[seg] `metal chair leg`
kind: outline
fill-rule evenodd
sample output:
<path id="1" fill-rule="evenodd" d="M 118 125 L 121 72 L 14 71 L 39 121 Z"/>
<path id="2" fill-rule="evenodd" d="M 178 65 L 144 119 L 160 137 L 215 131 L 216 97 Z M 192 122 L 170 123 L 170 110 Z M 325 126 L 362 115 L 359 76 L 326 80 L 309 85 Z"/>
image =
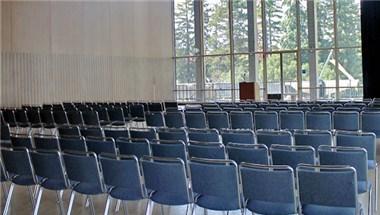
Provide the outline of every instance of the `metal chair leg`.
<path id="1" fill-rule="evenodd" d="M 379 167 L 377 163 L 376 162 L 375 173 L 375 210 L 377 213 L 378 209 L 378 200 L 379 202 L 378 195 L 378 187 Z"/>
<path id="2" fill-rule="evenodd" d="M 68 205 L 67 215 L 71 215 L 73 205 L 75 197 L 75 191 L 72 190 L 71 195 L 70 193 L 69 207 Z"/>
<path id="3" fill-rule="evenodd" d="M 146 210 L 146 215 L 151 215 L 153 211 L 154 203 L 154 202 L 149 199 L 148 198 Z"/>
<path id="4" fill-rule="evenodd" d="M 33 191 L 32 189 L 29 185 L 28 188 L 28 189 L 30 201 L 33 209 L 34 211 L 36 198 L 38 192 L 38 188 L 39 190 L 38 186 L 33 187 Z"/>
<path id="5" fill-rule="evenodd" d="M 127 201 L 123 201 L 123 206 L 124 214 L 127 215 L 128 215 L 128 206 Z"/>
<path id="6" fill-rule="evenodd" d="M 14 186 L 16 186 L 12 183 L 10 187 L 6 201 L 6 203 L 4 208 L 3 215 L 7 215 L 9 211 L 11 202 L 12 196 L 14 190 Z"/>
<path id="7" fill-rule="evenodd" d="M 39 188 L 37 195 L 37 196 L 34 208 L 33 215 L 38 215 L 38 212 L 40 204 L 43 191 L 43 190 L 42 186 L 41 188 Z"/>
<path id="8" fill-rule="evenodd" d="M 160 205 L 161 211 L 161 215 L 164 215 L 164 208 L 162 204 Z"/>
<path id="9" fill-rule="evenodd" d="M 120 211 L 121 200 L 117 200 L 116 206 L 115 209 L 115 213 L 116 213 Z"/>
<path id="10" fill-rule="evenodd" d="M 195 214 L 196 204 L 192 204 L 191 213 L 191 215 L 194 215 Z"/>
<path id="11" fill-rule="evenodd" d="M 5 183 L 1 183 L 1 188 L 3 193 L 3 197 L 5 201 L 6 201 L 8 194 L 8 189 Z"/>
<path id="12" fill-rule="evenodd" d="M 59 191 L 56 191 L 57 200 L 57 204 L 59 208 L 60 214 L 63 215 L 64 215 L 64 208 L 62 196 L 63 196 L 63 190 Z"/>
<path id="13" fill-rule="evenodd" d="M 92 215 L 95 215 L 95 210 L 94 206 L 93 197 L 91 196 L 89 196 L 89 200 L 91 212 Z"/>
<path id="14" fill-rule="evenodd" d="M 108 215 L 110 206 L 112 202 L 112 197 L 109 195 L 108 195 L 105 208 L 104 215 Z"/>

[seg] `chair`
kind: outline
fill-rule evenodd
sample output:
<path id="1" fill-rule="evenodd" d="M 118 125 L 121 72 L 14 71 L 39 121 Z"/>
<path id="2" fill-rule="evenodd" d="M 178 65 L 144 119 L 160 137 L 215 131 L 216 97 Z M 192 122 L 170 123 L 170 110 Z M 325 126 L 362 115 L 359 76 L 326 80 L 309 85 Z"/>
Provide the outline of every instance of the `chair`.
<path id="1" fill-rule="evenodd" d="M 78 154 L 67 153 L 63 153 L 63 157 L 64 163 L 69 181 L 72 186 L 72 191 L 70 197 L 67 215 L 71 214 L 75 198 L 76 193 L 77 193 L 89 196 L 89 201 L 91 206 L 92 214 L 95 214 L 93 203 L 91 196 L 106 193 L 106 189 L 102 177 L 100 167 L 96 154 L 92 152 Z"/>
<path id="2" fill-rule="evenodd" d="M 180 128 L 185 127 L 185 118 L 183 112 L 178 111 L 176 112 L 165 112 L 164 115 L 164 119 L 167 127 L 170 128 Z"/>
<path id="3" fill-rule="evenodd" d="M 129 129 L 130 135 L 130 137 L 136 139 L 146 139 L 150 141 L 154 139 L 157 139 L 156 130 L 157 129 L 151 128 L 131 128 Z"/>
<path id="4" fill-rule="evenodd" d="M 368 210 L 368 214 L 373 214 L 372 207 L 372 185 L 368 179 L 368 163 L 367 152 L 364 148 L 354 147 L 343 147 L 321 146 L 318 148 L 318 152 L 321 165 L 346 165 L 355 168 L 357 175 L 357 189 L 358 194 L 368 193 L 369 201 Z"/>
<path id="5" fill-rule="evenodd" d="M 53 112 L 49 109 L 43 109 L 38 113 L 40 113 L 40 117 L 41 121 L 44 125 L 44 127 L 55 127 L 55 123 L 53 115 Z"/>
<path id="6" fill-rule="evenodd" d="M 58 138 L 60 139 L 59 140 L 61 151 L 65 152 L 66 151 L 77 151 L 88 152 L 85 138 L 81 136 L 62 136 Z"/>
<path id="7" fill-rule="evenodd" d="M 352 106 L 345 106 L 343 107 L 339 107 L 335 110 L 338 111 L 349 111 L 360 112 L 361 110 L 361 108 Z"/>
<path id="8" fill-rule="evenodd" d="M 262 165 L 247 163 L 241 163 L 239 167 L 239 171 L 242 187 L 245 206 L 250 212 L 257 214 L 275 215 L 280 214 L 299 214 L 298 204 L 296 199 L 296 195 L 294 171 L 291 167 L 283 165 Z"/>
<path id="9" fill-rule="evenodd" d="M 355 131 L 359 130 L 360 125 L 359 122 L 359 112 L 353 111 L 335 111 L 332 116 L 333 118 L 333 128 L 337 130 L 342 130 Z"/>
<path id="10" fill-rule="evenodd" d="M 122 138 L 123 137 L 116 139 L 116 142 L 115 142 L 120 154 L 123 155 L 133 155 L 137 157 L 139 159 L 144 156 L 149 156 L 151 155 L 151 151 L 149 141 L 146 139 L 136 139 Z"/>
<path id="11" fill-rule="evenodd" d="M 20 134 L 11 134 L 10 139 L 11 137 L 11 143 L 12 147 L 24 147 L 30 149 L 34 148 L 34 144 L 30 135 Z"/>
<path id="12" fill-rule="evenodd" d="M 157 203 L 163 205 L 167 205 L 171 206 L 178 205 L 187 205 L 186 215 L 188 210 L 188 205 L 193 203 L 193 195 L 187 173 L 186 172 L 186 166 L 183 160 L 176 158 L 167 158 L 149 157 L 145 156 L 140 160 L 146 188 L 148 191 L 148 198 L 147 209 L 146 214 L 152 214 L 153 208 L 153 203 Z"/>
<path id="13" fill-rule="evenodd" d="M 152 155 L 154 157 L 178 158 L 179 158 L 186 163 L 187 163 L 188 159 L 187 150 L 185 143 L 181 140 L 152 140 L 150 144 Z"/>
<path id="14" fill-rule="evenodd" d="M 231 128 L 234 129 L 248 129 L 253 130 L 254 127 L 253 122 L 253 117 L 252 112 L 248 111 L 232 111 L 229 113 L 231 124 Z"/>
<path id="15" fill-rule="evenodd" d="M 31 125 L 28 118 L 26 111 L 23 109 L 15 109 L 14 112 L 15 122 L 16 120 L 17 126 L 22 127 L 27 127 L 31 126 Z"/>
<path id="16" fill-rule="evenodd" d="M 112 125 L 119 126 L 126 126 L 126 123 L 124 113 L 122 108 L 120 107 L 112 107 L 107 109 L 108 113 L 109 119 Z"/>
<path id="17" fill-rule="evenodd" d="M 187 111 L 186 113 L 185 111 L 185 116 L 186 126 L 189 128 L 196 128 L 203 129 L 207 128 L 206 121 L 206 117 L 204 112 L 198 111 L 190 111 L 192 112 Z"/>
<path id="18" fill-rule="evenodd" d="M 89 126 L 100 126 L 100 122 L 98 114 L 98 112 L 96 111 L 91 110 L 93 111 L 82 111 L 82 114 L 84 125 Z"/>
<path id="19" fill-rule="evenodd" d="M 150 111 L 148 112 L 160 112 L 164 111 L 164 110 L 163 106 L 161 102 L 151 102 L 149 103 L 148 104 L 148 109 L 146 109 Z"/>
<path id="20" fill-rule="evenodd" d="M 59 125 L 69 124 L 69 123 L 66 112 L 63 110 L 54 110 L 53 113 L 54 122 Z"/>
<path id="21" fill-rule="evenodd" d="M 306 112 L 306 127 L 307 129 L 324 130 L 331 130 L 332 126 L 331 119 L 331 114 L 330 112 L 322 111 L 313 111 L 311 112 Z"/>
<path id="22" fill-rule="evenodd" d="M 380 111 L 363 111 L 361 114 L 361 127 L 362 131 L 367 132 L 372 132 L 376 134 L 377 138 L 380 138 L 380 122 L 379 124 L 380 118 Z"/>
<path id="23" fill-rule="evenodd" d="M 111 124 L 110 117 L 109 119 L 108 111 L 107 107 L 103 106 L 100 106 L 98 105 L 96 106 L 92 109 L 98 113 L 98 117 L 100 125 L 107 125 Z"/>
<path id="24" fill-rule="evenodd" d="M 280 111 L 280 115 L 279 113 L 280 119 L 280 129 L 287 129 L 291 130 L 300 129 L 304 129 L 305 125 L 304 116 L 304 112 L 302 111 Z"/>
<path id="25" fill-rule="evenodd" d="M 220 142 L 219 131 L 215 129 L 188 129 L 188 135 L 189 141 L 208 142 Z"/>
<path id="26" fill-rule="evenodd" d="M 217 143 L 209 142 L 190 142 L 187 146 L 188 151 L 189 155 L 190 158 L 195 157 L 199 158 L 218 159 L 227 159 L 227 155 L 225 147 L 222 143 L 216 142 Z"/>
<path id="27" fill-rule="evenodd" d="M 249 130 L 229 130 L 225 129 L 220 132 L 221 134 L 223 144 L 234 143 L 251 144 L 255 144 L 256 142 L 256 140 L 254 132 Z"/>
<path id="28" fill-rule="evenodd" d="M 21 149 L 1 148 L 1 153 L 4 164 L 5 169 L 11 183 L 9 189 L 6 200 L 3 213 L 4 215 L 8 214 L 10 207 L 14 191 L 15 185 L 24 186 L 29 188 L 29 192 L 31 204 L 33 209 L 35 207 L 33 194 L 30 188 L 31 186 L 35 186 L 37 184 L 37 180 L 34 174 L 34 169 L 31 162 L 29 154 L 29 150 L 26 148 Z"/>
<path id="29" fill-rule="evenodd" d="M 360 214 L 360 205 L 358 202 L 357 182 L 356 171 L 353 167 L 343 166 L 325 166 L 299 165 L 296 172 L 298 181 L 299 195 L 300 203 L 302 207 L 302 213 L 306 215 L 335 215 L 339 214 L 350 215 L 355 215 Z"/>
<path id="30" fill-rule="evenodd" d="M 17 122 L 15 117 L 14 110 L 12 109 L 2 109 L 2 116 L 4 121 L 9 124 L 10 127 L 15 127 L 17 126 Z"/>
<path id="31" fill-rule="evenodd" d="M 145 110 L 147 110 L 147 108 L 145 108 L 143 104 L 130 104 L 129 107 L 130 115 L 132 119 L 132 121 L 137 122 L 144 122 L 145 120 Z"/>
<path id="32" fill-rule="evenodd" d="M 303 111 L 304 113 L 312 110 L 310 109 L 312 108 L 306 107 L 290 107 L 289 106 L 288 111 Z"/>
<path id="33" fill-rule="evenodd" d="M 169 109 L 178 109 L 178 105 L 177 101 L 165 101 L 164 104 L 166 110 Z"/>
<path id="34" fill-rule="evenodd" d="M 72 111 L 67 111 L 67 116 L 68 120 L 71 125 L 76 125 L 80 126 L 84 125 L 84 121 L 82 115 L 83 114 L 79 111 L 75 110 L 70 110 Z"/>
<path id="35" fill-rule="evenodd" d="M 279 129 L 278 114 L 276 111 L 257 111 L 254 113 L 254 117 L 255 129 Z"/>
<path id="36" fill-rule="evenodd" d="M 116 149 L 116 147 L 115 142 L 113 138 L 105 137 L 107 138 L 91 137 L 87 137 L 86 139 L 86 143 L 87 149 L 89 152 L 93 152 L 97 154 L 98 155 L 102 153 L 106 153 L 113 154 L 117 155 L 118 153 Z"/>
<path id="37" fill-rule="evenodd" d="M 191 175 L 193 192 L 196 193 L 194 203 L 198 206 L 207 209 L 222 211 L 239 210 L 244 214 L 243 203 L 241 196 L 241 191 L 239 183 L 238 168 L 236 163 L 231 160 L 218 160 L 212 159 L 192 158 L 189 164 Z M 193 209 L 195 209 L 195 205 Z"/>
<path id="38" fill-rule="evenodd" d="M 257 142 L 259 144 L 264 144 L 269 148 L 270 148 L 272 144 L 288 145 L 292 145 L 292 134 L 288 131 L 281 130 L 279 131 L 270 131 L 260 130 L 256 132 Z"/>
<path id="39" fill-rule="evenodd" d="M 309 146 L 294 146 L 282 145 L 272 144 L 270 150 L 270 152 L 272 160 L 272 164 L 275 165 L 287 165 L 294 169 L 296 169 L 298 164 L 305 164 L 316 165 L 317 163 L 316 155 L 315 150 L 313 147 Z"/>
<path id="40" fill-rule="evenodd" d="M 104 129 L 102 127 L 94 126 L 84 126 L 86 127 L 81 127 L 80 130 L 81 135 L 85 137 L 90 137 L 88 136 L 97 137 L 104 137 Z"/>
<path id="41" fill-rule="evenodd" d="M 217 129 L 228 128 L 226 129 L 230 128 L 229 117 L 227 112 L 223 111 L 210 111 L 206 113 L 207 123 L 208 121 L 208 127 L 212 129 L 213 128 Z"/>
<path id="42" fill-rule="evenodd" d="M 295 131 L 294 136 L 294 144 L 297 145 L 301 145 L 312 146 L 316 151 L 320 145 L 325 145 L 332 146 L 333 142 L 332 134 L 330 131 L 310 130 L 302 130 L 298 131 Z"/>
<path id="43" fill-rule="evenodd" d="M 116 126 L 108 126 L 104 128 L 104 131 L 105 137 L 110 137 L 114 138 L 114 140 L 118 139 L 120 137 L 127 138 L 131 137 L 129 135 L 128 129 L 126 127 Z"/>
<path id="44" fill-rule="evenodd" d="M 164 117 L 162 112 L 146 112 L 145 115 L 146 125 L 152 127 L 166 127 Z"/>
<path id="45" fill-rule="evenodd" d="M 258 164 L 267 165 L 269 165 L 269 156 L 268 149 L 265 145 L 261 144 L 248 144 L 229 143 L 226 147 L 229 159 L 233 160 L 238 164 L 242 163 L 242 162 Z"/>
<path id="46" fill-rule="evenodd" d="M 78 126 L 67 125 L 63 125 L 58 127 L 58 132 L 59 136 L 79 136 L 77 137 L 81 136 L 81 134 L 80 130 Z"/>
<path id="47" fill-rule="evenodd" d="M 61 150 L 60 147 L 58 136 L 54 135 L 35 134 L 34 134 L 33 137 L 34 144 L 36 149 L 38 150 L 42 149 L 43 150 L 56 150 L 60 151 Z"/>
<path id="48" fill-rule="evenodd" d="M 57 203 L 61 214 L 65 214 L 62 196 L 64 191 L 69 188 L 69 184 L 68 179 L 66 175 L 66 171 L 63 164 L 63 159 L 60 152 L 53 151 L 45 152 L 31 151 L 30 154 L 31 159 L 39 187 L 36 193 L 36 201 L 34 210 L 33 214 L 38 214 L 40 204 L 44 188 L 45 189 L 55 191 L 57 196 Z"/>
<path id="49" fill-rule="evenodd" d="M 159 141 L 160 140 L 180 140 L 187 144 L 188 140 L 188 137 L 187 132 L 185 129 L 181 128 L 177 129 L 158 129 L 157 132 Z"/>
<path id="50" fill-rule="evenodd" d="M 10 129 L 8 124 L 5 124 L 1 123 L 0 138 L 0 146 L 3 147 L 7 147 L 11 146 L 11 140 L 10 133 Z"/>

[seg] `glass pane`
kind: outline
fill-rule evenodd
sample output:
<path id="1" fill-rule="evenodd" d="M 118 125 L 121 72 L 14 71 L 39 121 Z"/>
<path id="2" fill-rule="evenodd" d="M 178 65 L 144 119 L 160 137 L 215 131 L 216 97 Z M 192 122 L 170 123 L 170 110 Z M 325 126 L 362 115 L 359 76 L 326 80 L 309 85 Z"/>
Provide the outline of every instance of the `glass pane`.
<path id="1" fill-rule="evenodd" d="M 257 15 L 256 16 L 256 25 L 257 33 L 256 31 L 257 39 L 257 44 L 256 51 L 263 51 L 263 32 L 262 9 L 262 1 L 260 0 L 256 0 L 256 4 L 255 11 Z"/>
<path id="2" fill-rule="evenodd" d="M 317 3 L 317 16 L 316 18 L 317 24 L 318 40 L 317 47 L 324 48 L 328 48 L 333 47 L 334 41 L 334 19 L 333 0 L 318 0 Z"/>
<path id="3" fill-rule="evenodd" d="M 180 100 L 196 100 L 196 58 L 179 58 L 177 59 L 176 60 L 176 81 L 177 99 Z"/>
<path id="4" fill-rule="evenodd" d="M 332 49 L 330 50 L 323 50 L 317 51 L 318 60 L 317 71 L 317 75 L 318 81 L 317 85 L 318 89 L 318 95 L 317 95 L 319 99 L 327 99 L 336 98 L 336 78 L 335 67 L 334 58 L 335 60 L 334 54 Z"/>
<path id="5" fill-rule="evenodd" d="M 309 52 L 306 50 L 302 50 L 301 53 L 301 69 L 302 87 L 302 100 L 306 100 L 310 99 L 310 78 L 309 59 Z"/>
<path id="6" fill-rule="evenodd" d="M 272 55 L 267 55 L 267 88 L 268 86 L 267 93 L 270 94 L 280 94 L 281 92 L 281 84 L 280 65 L 280 56 L 277 54 L 270 54 Z"/>
<path id="7" fill-rule="evenodd" d="M 301 43 L 301 47 L 304 48 L 308 48 L 308 24 L 307 7 L 307 0 L 300 0 L 300 29 Z"/>
<path id="8" fill-rule="evenodd" d="M 288 100 L 295 101 L 297 98 L 298 85 L 297 80 L 297 54 L 295 53 L 283 53 L 283 61 L 282 59 L 283 64 L 284 92 L 283 98 L 284 100 Z"/>
<path id="9" fill-rule="evenodd" d="M 203 5 L 204 13 L 203 17 L 204 21 L 204 45 L 206 54 L 214 54 L 229 53 L 229 22 L 228 15 L 229 17 L 228 8 L 228 0 L 205 0 Z"/>
<path id="10" fill-rule="evenodd" d="M 361 39 L 360 6 L 360 0 L 343 0 L 341 1 L 336 1 L 337 9 L 337 33 L 338 43 L 339 47 L 361 46 Z"/>
<path id="11" fill-rule="evenodd" d="M 248 23 L 247 4 L 247 0 L 234 0 L 233 2 L 232 0 L 233 8 L 233 28 L 234 48 L 234 52 L 248 52 Z"/>
<path id="12" fill-rule="evenodd" d="M 194 21 L 194 11 L 193 0 L 175 0 L 174 16 L 175 32 L 175 36 L 176 56 L 186 56 L 195 54 L 195 44 Z"/>
<path id="13" fill-rule="evenodd" d="M 358 95 L 362 95 L 362 90 L 358 90 L 363 87 L 362 64 L 362 54 L 360 48 L 354 48 L 350 49 L 340 49 L 338 53 L 338 59 L 339 79 L 339 87 L 344 89 L 340 89 L 340 94 L 341 98 L 344 97 L 348 97 L 348 95 L 352 95 L 353 97 L 357 97 Z"/>
<path id="14" fill-rule="evenodd" d="M 211 99 L 212 100 L 227 100 L 232 99 L 231 92 L 231 80 L 230 61 L 229 56 L 220 56 L 216 57 L 204 57 L 205 81 L 205 85 L 206 89 L 205 96 L 207 100 Z"/>

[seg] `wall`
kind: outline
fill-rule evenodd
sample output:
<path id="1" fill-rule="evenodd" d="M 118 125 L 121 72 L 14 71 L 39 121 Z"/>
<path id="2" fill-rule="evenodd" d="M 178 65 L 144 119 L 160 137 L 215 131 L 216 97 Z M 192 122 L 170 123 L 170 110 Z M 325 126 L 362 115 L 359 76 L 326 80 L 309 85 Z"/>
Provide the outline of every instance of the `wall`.
<path id="1" fill-rule="evenodd" d="M 3 106 L 16 106 L 22 104 L 36 104 L 65 101 L 112 101 L 173 99 L 174 72 L 172 32 L 171 1 L 167 0 L 160 1 L 152 0 L 150 1 L 123 1 L 119 2 L 105 1 L 98 2 L 80 1 L 68 2 L 64 1 L 22 2 L 18 1 L 10 2 L 2 2 L 2 45 L 1 98 Z"/>

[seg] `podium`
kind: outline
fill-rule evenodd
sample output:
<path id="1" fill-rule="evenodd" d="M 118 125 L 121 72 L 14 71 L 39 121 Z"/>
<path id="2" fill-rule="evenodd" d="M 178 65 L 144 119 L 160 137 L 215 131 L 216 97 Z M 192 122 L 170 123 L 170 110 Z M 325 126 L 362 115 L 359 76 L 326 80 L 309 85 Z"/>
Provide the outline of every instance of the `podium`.
<path id="1" fill-rule="evenodd" d="M 254 82 L 240 82 L 239 84 L 239 88 L 240 100 L 259 100 L 260 98 L 260 89 L 258 83 Z"/>

